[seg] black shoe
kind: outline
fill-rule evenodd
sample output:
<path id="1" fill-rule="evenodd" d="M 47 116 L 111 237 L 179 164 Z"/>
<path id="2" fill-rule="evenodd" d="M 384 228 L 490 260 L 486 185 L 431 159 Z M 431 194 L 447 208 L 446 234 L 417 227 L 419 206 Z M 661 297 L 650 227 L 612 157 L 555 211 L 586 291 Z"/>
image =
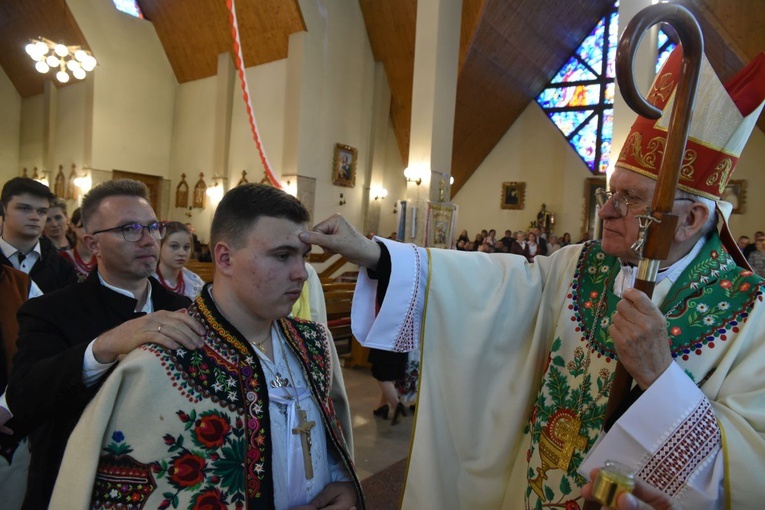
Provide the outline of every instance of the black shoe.
<path id="1" fill-rule="evenodd" d="M 386 404 L 374 410 L 373 409 L 373 414 L 386 420 L 388 419 L 389 411 L 389 406 Z"/>
<path id="2" fill-rule="evenodd" d="M 396 425 L 399 421 L 399 415 L 406 417 L 407 415 L 407 411 L 405 407 L 402 403 L 399 402 L 396 407 L 393 417 L 391 421 L 391 425 Z"/>

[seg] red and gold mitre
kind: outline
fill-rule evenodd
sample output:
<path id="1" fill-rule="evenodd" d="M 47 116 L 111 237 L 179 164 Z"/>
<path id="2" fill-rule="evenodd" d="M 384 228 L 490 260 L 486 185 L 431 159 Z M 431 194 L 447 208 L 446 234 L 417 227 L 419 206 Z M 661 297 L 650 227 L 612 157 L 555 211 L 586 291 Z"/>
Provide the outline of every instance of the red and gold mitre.
<path id="1" fill-rule="evenodd" d="M 723 87 L 704 55 L 691 123 L 678 183 L 678 188 L 694 194 L 715 200 L 720 198 L 734 170 L 740 155 L 762 110 L 765 99 L 765 51 L 754 59 Z M 669 120 L 675 96 L 676 85 L 681 78 L 682 47 L 678 46 L 672 53 L 656 77 L 647 99 L 664 113 L 657 121 L 639 116 L 632 127 L 617 160 L 616 165 L 649 177 L 656 179 L 663 159 Z"/>

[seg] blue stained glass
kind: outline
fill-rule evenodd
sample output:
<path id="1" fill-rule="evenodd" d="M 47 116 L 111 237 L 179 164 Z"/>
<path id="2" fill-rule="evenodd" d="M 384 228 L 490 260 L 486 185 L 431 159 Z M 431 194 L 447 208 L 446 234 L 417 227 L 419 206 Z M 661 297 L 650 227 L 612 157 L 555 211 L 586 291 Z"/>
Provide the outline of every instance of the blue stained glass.
<path id="1" fill-rule="evenodd" d="M 591 170 L 594 170 L 598 133 L 598 119 L 596 115 L 574 135 L 570 141 L 577 152 Z"/>
<path id="2" fill-rule="evenodd" d="M 618 12 L 611 15 L 609 27 L 609 37 L 606 68 L 606 77 L 611 79 L 615 78 L 615 67 L 616 49 L 618 45 Z"/>
<path id="3" fill-rule="evenodd" d="M 144 17 L 138 5 L 136 0 L 113 0 L 115 7 L 120 11 L 138 18 L 142 18 Z"/>
<path id="4" fill-rule="evenodd" d="M 566 137 L 567 137 L 578 127 L 589 118 L 593 113 L 592 109 L 587 111 L 566 111 L 550 113 L 548 114 L 551 119 Z"/>
<path id="5" fill-rule="evenodd" d="M 589 35 L 582 43 L 576 53 L 593 68 L 598 73 L 602 73 L 603 48 L 605 28 L 605 17 L 598 24 Z"/>
<path id="6" fill-rule="evenodd" d="M 613 109 L 608 109 L 603 111 L 603 116 L 601 132 L 601 157 L 598 170 L 601 173 L 606 173 L 611 160 L 610 155 L 613 131 Z"/>
<path id="7" fill-rule="evenodd" d="M 573 55 L 569 60 L 552 80 L 551 83 L 562 83 L 576 81 L 595 80 L 597 77 L 578 59 Z"/>
<path id="8" fill-rule="evenodd" d="M 607 84 L 606 83 L 605 96 L 604 100 L 605 104 L 613 104 L 614 100 L 615 90 L 615 83 L 612 82 Z"/>
<path id="9" fill-rule="evenodd" d="M 594 84 L 592 85 L 579 85 L 567 87 L 563 87 L 549 88 L 544 90 L 537 99 L 538 103 L 544 108 L 552 108 L 573 107 L 586 106 L 600 103 L 600 84 Z"/>
<path id="10" fill-rule="evenodd" d="M 658 32 L 658 37 L 657 46 L 658 50 L 657 54 L 656 73 L 658 73 L 671 53 L 677 46 L 661 28 Z"/>
<path id="11" fill-rule="evenodd" d="M 537 97 L 537 101 L 591 170 L 595 173 L 604 173 L 609 166 L 613 124 L 613 107 L 615 92 L 615 61 L 618 38 L 618 1 L 614 1 L 613 11 L 603 17 L 549 84 Z"/>

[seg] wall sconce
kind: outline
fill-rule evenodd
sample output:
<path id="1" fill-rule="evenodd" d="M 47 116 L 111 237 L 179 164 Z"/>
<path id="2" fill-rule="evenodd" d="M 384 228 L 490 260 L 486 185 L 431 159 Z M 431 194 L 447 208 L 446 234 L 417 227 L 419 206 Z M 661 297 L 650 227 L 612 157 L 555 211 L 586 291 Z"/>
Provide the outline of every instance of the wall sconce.
<path id="1" fill-rule="evenodd" d="M 297 197 L 298 189 L 298 182 L 297 175 L 291 175 L 289 176 L 283 176 L 284 180 L 282 182 L 282 186 L 284 191 L 294 197 Z"/>
<path id="2" fill-rule="evenodd" d="M 409 182 L 414 182 L 418 187 L 422 182 L 423 178 L 422 174 L 423 172 L 415 167 L 409 166 L 404 171 L 404 175 L 408 183 Z"/>
<path id="3" fill-rule="evenodd" d="M 32 174 L 32 179 L 46 186 L 47 187 L 49 187 L 49 181 L 47 175 L 50 173 L 46 170 L 42 170 L 42 176 L 39 176 L 37 167 L 34 167 L 33 176 Z"/>
<path id="4" fill-rule="evenodd" d="M 207 188 L 205 192 L 212 202 L 216 204 L 219 203 L 223 196 L 224 195 L 223 182 L 226 178 L 221 176 L 213 176 L 214 185 Z"/>
<path id="5" fill-rule="evenodd" d="M 339 205 L 342 206 L 345 204 L 346 204 L 346 200 L 344 198 L 344 194 L 342 193 L 340 193 L 340 196 Z"/>
<path id="6" fill-rule="evenodd" d="M 370 188 L 370 197 L 374 200 L 383 199 L 388 196 L 388 191 L 386 188 L 380 187 Z"/>
<path id="7" fill-rule="evenodd" d="M 89 173 L 85 175 L 74 178 L 73 182 L 75 186 L 79 189 L 81 193 L 87 193 L 92 187 L 92 179 Z"/>
<path id="8" fill-rule="evenodd" d="M 398 199 L 397 201 L 394 202 L 393 214 L 397 214 L 398 210 L 397 207 L 399 203 Z"/>

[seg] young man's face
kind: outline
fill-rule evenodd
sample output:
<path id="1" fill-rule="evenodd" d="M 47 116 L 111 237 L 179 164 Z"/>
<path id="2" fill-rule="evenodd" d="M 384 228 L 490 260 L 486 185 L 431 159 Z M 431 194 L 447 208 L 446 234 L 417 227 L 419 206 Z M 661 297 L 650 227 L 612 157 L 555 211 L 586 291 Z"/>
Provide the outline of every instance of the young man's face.
<path id="1" fill-rule="evenodd" d="M 260 217 L 249 231 L 246 238 L 246 244 L 232 252 L 230 257 L 232 274 L 231 283 L 232 289 L 241 305 L 250 313 L 265 320 L 274 320 L 288 315 L 299 297 L 308 275 L 305 266 L 305 256 L 310 250 L 310 245 L 302 242 L 298 237 L 299 233 L 306 230 L 306 224 L 296 223 L 284 218 Z"/>
<path id="2" fill-rule="evenodd" d="M 35 196 L 27 193 L 23 193 L 12 197 L 9 201 L 5 208 L 5 220 L 3 228 L 4 237 L 30 239 L 39 238 L 43 231 L 45 225 L 50 204 L 48 199 Z"/>

